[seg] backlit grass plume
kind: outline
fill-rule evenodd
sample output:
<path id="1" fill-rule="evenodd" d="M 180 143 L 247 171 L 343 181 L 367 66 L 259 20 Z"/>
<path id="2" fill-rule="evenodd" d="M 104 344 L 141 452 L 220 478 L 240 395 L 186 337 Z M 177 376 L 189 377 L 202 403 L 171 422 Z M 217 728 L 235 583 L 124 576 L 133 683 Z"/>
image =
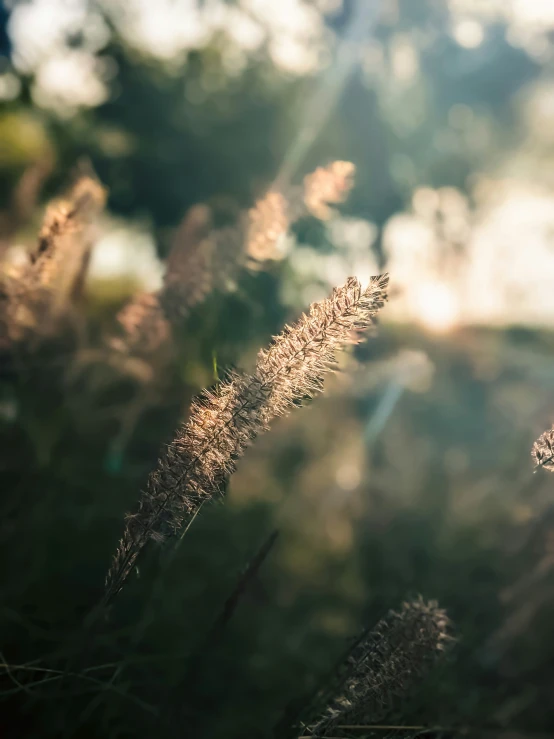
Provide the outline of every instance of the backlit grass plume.
<path id="1" fill-rule="evenodd" d="M 171 323 L 175 324 L 187 315 L 193 307 L 203 301 L 212 290 L 217 279 L 218 261 L 214 240 L 210 235 L 211 227 L 211 215 L 208 206 L 197 205 L 190 208 L 175 232 L 166 265 L 166 271 L 162 288 L 159 294 L 161 307 Z"/>
<path id="2" fill-rule="evenodd" d="M 95 178 L 82 175 L 75 183 L 66 197 L 49 205 L 46 211 L 36 246 L 28 261 L 16 267 L 4 267 L 0 276 L 0 291 L 4 305 L 0 333 L 7 343 L 40 338 L 58 331 L 58 319 L 69 315 L 71 306 L 81 295 L 94 239 L 94 223 L 105 203 L 106 192 Z"/>
<path id="3" fill-rule="evenodd" d="M 105 204 L 105 191 L 96 179 L 88 176 L 83 176 L 77 180 L 67 197 L 48 206 L 38 240 L 37 248 L 31 256 L 38 283 L 43 287 L 47 287 L 58 296 L 60 292 L 65 295 L 73 293 L 81 287 L 93 243 L 89 228 L 92 221 Z"/>
<path id="4" fill-rule="evenodd" d="M 391 611 L 363 638 L 355 645 L 342 668 L 337 689 L 334 696 L 320 718 L 309 727 L 309 733 L 315 737 L 335 735 L 339 726 L 378 722 L 397 707 L 397 702 L 404 697 L 428 671 L 443 653 L 451 641 L 449 620 L 444 610 L 440 609 L 435 601 L 418 600 L 404 603 L 399 611 Z"/>
<path id="5" fill-rule="evenodd" d="M 336 350 L 359 339 L 359 333 L 371 326 L 375 315 L 385 303 L 388 275 L 372 277 L 365 291 L 356 278 L 350 278 L 344 286 L 334 289 L 330 297 L 312 305 L 309 312 L 274 338 L 268 349 L 260 351 L 253 374 L 232 373 L 213 391 L 206 391 L 193 403 L 188 421 L 181 427 L 150 476 L 136 513 L 128 516 L 125 530 L 107 578 L 107 598 L 111 597 L 120 590 L 141 551 L 150 539 L 159 541 L 176 532 L 195 515 L 202 503 L 222 491 L 223 483 L 234 470 L 237 460 L 257 435 L 266 430 L 274 417 L 286 414 L 292 407 L 322 390 L 325 373 L 334 366 Z"/>
<path id="6" fill-rule="evenodd" d="M 326 221 L 333 213 L 332 206 L 345 201 L 353 185 L 355 168 L 351 162 L 335 161 L 325 167 L 320 167 L 305 177 L 302 185 L 271 189 L 249 209 L 242 212 L 234 223 L 218 228 L 212 228 L 210 209 L 203 205 L 194 205 L 184 216 L 173 237 L 162 288 L 156 292 L 134 296 L 117 315 L 121 335 L 111 340 L 112 347 L 122 350 L 144 352 L 154 350 L 168 338 L 171 325 L 177 325 L 216 288 L 222 289 L 236 281 L 241 269 L 257 270 L 280 256 L 279 243 L 294 223 L 308 215 Z M 157 334 L 152 329 L 153 325 L 161 328 Z"/>
<path id="7" fill-rule="evenodd" d="M 536 465 L 542 467 L 550 472 L 554 472 L 554 426 L 552 428 L 546 431 L 534 442 L 531 453 Z"/>
<path id="8" fill-rule="evenodd" d="M 354 183 L 355 166 L 350 162 L 338 160 L 325 167 L 319 167 L 304 178 L 302 185 L 273 189 L 260 199 L 248 213 L 243 226 L 246 236 L 246 246 L 248 263 L 252 267 L 279 257 L 278 243 L 292 224 L 309 215 L 323 221 L 329 219 L 334 212 L 332 206 L 345 201 Z"/>

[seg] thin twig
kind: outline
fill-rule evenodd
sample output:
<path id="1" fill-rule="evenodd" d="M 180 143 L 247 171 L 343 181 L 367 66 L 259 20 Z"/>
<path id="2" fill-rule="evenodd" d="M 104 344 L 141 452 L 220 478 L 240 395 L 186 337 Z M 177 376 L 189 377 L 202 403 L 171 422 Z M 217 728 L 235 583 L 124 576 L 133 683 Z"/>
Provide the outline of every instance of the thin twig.
<path id="1" fill-rule="evenodd" d="M 2 691 L 2 695 L 14 694 L 22 691 L 32 694 L 31 687 L 42 685 L 67 677 L 77 678 L 97 685 L 104 689 L 109 688 L 119 695 L 126 698 L 150 713 L 157 714 L 157 710 L 152 706 L 144 702 L 135 696 L 122 690 L 112 683 L 113 676 L 108 683 L 83 673 L 73 672 L 68 672 L 51 668 L 35 667 L 29 665 L 21 664 L 16 665 L 5 662 L 0 662 L 0 668 L 4 669 L 12 681 L 16 684 L 17 688 L 6 691 Z M 37 680 L 28 684 L 24 684 L 15 678 L 12 671 L 21 671 L 25 671 L 43 673 L 51 676 L 41 680 Z M 89 670 L 98 669 L 106 665 L 89 668 Z"/>
<path id="2" fill-rule="evenodd" d="M 242 597 L 258 574 L 262 566 L 272 549 L 280 533 L 276 528 L 270 534 L 246 566 L 238 580 L 233 590 L 226 600 L 219 614 L 214 621 L 200 646 L 193 654 L 190 659 L 188 668 L 177 686 L 172 692 L 172 700 L 168 707 L 168 713 L 174 721 L 178 718 L 182 704 L 182 696 L 187 694 L 187 686 L 194 682 L 197 676 L 205 654 L 215 646 L 221 639 L 226 626 L 231 619 Z"/>
<path id="3" fill-rule="evenodd" d="M 274 545 L 280 533 L 276 528 L 270 534 L 255 555 L 246 566 L 234 589 L 225 602 L 222 611 L 215 621 L 207 635 L 205 645 L 217 643 L 226 625 L 232 617 L 236 609 L 241 598 L 258 574 L 261 567 Z"/>
<path id="4" fill-rule="evenodd" d="M 205 653 L 219 642 L 228 623 L 231 619 L 242 597 L 258 574 L 262 565 L 276 542 L 279 533 L 276 528 L 270 534 L 246 566 L 232 591 L 226 600 L 219 614 L 208 631 L 202 643 L 192 658 L 189 669 L 181 682 L 180 686 L 186 683 L 196 674 L 202 658 Z"/>

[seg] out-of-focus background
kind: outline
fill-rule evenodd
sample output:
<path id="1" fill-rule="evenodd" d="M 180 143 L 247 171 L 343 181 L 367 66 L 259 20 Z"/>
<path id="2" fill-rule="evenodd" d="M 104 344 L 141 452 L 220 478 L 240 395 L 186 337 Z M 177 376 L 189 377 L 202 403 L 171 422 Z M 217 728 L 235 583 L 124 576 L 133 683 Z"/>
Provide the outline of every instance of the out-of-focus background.
<path id="1" fill-rule="evenodd" d="M 0 647 L 4 664 L 57 665 L 71 657 L 71 637 L 102 590 L 103 578 L 124 519 L 192 396 L 232 366 L 250 366 L 253 356 L 280 327 L 352 274 L 361 279 L 386 269 L 392 289 L 376 337 L 343 358 L 323 397 L 278 423 L 249 450 L 229 484 L 225 505 L 206 507 L 168 560 L 159 552 L 145 563 L 116 606 L 95 659 L 102 678 L 82 691 L 63 685 L 51 696 L 42 684 L 3 677 L 3 736 L 153 737 L 137 699 L 159 703 L 182 675 L 187 657 L 218 613 L 244 565 L 275 527 L 281 535 L 217 646 L 203 658 L 200 677 L 185 699 L 192 705 L 189 737 L 269 737 L 287 704 L 312 690 L 352 635 L 410 596 L 436 598 L 455 622 L 459 641 L 449 661 L 423 685 L 404 711 L 405 725 L 469 727 L 469 736 L 554 736 L 554 507 L 554 478 L 532 466 L 530 445 L 554 420 L 554 2 L 546 0 L 6 0 L 0 8 L 0 251 L 14 265 L 35 242 L 46 201 L 64 190 L 79 167 L 94 172 L 109 191 L 86 283 L 86 310 L 101 327 L 135 291 L 159 288 L 174 231 L 191 205 L 206 204 L 221 224 L 252 204 L 274 183 L 298 183 L 306 173 L 337 159 L 356 165 L 355 187 L 327 221 L 305 218 L 279 243 L 279 258 L 265 269 L 245 270 L 224 290 L 216 290 L 188 317 L 172 361 L 133 384 L 108 381 L 88 357 L 55 351 L 20 374 L 2 373 L 0 394 L 2 508 L 1 547 Z"/>

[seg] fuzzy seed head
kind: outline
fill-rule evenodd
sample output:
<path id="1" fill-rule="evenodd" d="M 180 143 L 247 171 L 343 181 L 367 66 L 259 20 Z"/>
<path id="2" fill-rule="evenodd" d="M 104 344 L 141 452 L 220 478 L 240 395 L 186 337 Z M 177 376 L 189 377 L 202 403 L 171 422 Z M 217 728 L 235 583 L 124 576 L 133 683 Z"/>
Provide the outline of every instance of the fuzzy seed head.
<path id="1" fill-rule="evenodd" d="M 534 442 L 531 454 L 537 467 L 541 467 L 551 472 L 554 472 L 554 426 L 552 428 L 546 431 Z"/>
<path id="2" fill-rule="evenodd" d="M 274 418 L 285 414 L 305 399 L 322 390 L 325 374 L 334 366 L 336 350 L 358 340 L 361 331 L 371 326 L 375 315 L 385 303 L 388 276 L 373 277 L 364 291 L 356 278 L 350 278 L 344 286 L 335 289 L 329 298 L 311 306 L 310 311 L 276 337 L 267 350 L 260 351 L 254 373 L 231 373 L 213 390 L 204 392 L 192 405 L 189 418 L 178 431 L 151 474 L 136 513 L 128 517 L 125 532 L 107 579 L 108 593 L 115 593 L 120 589 L 140 551 L 150 539 L 161 540 L 179 531 L 196 513 L 205 500 L 211 499 L 221 492 L 228 477 L 234 472 L 237 461 L 256 437 L 267 429 Z"/>

